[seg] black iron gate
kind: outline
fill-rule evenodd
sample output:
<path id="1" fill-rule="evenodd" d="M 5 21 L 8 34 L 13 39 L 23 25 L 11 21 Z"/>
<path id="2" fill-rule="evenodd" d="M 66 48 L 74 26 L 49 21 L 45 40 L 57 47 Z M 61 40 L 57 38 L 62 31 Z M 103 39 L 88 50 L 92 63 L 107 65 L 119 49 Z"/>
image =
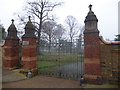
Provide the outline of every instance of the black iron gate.
<path id="1" fill-rule="evenodd" d="M 71 79 L 79 80 L 80 76 L 84 74 L 84 70 L 83 55 L 83 48 L 82 44 L 81 47 L 78 42 L 70 43 L 72 42 L 62 41 L 59 43 L 51 43 L 51 45 L 50 45 L 46 43 L 42 43 L 40 47 L 41 56 L 40 54 L 37 58 L 38 61 L 37 61 L 39 74 L 51 76 L 58 77 L 66 78 Z"/>

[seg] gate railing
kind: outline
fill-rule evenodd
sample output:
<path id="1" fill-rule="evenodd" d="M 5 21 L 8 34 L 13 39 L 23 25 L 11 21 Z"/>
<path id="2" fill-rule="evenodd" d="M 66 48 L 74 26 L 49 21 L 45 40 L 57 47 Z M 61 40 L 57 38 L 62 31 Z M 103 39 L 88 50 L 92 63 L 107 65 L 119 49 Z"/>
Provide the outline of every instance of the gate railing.
<path id="1" fill-rule="evenodd" d="M 70 44 L 67 44 L 66 46 L 62 44 L 60 45 L 57 43 L 52 43 L 51 47 L 50 48 L 51 49 L 48 49 L 49 47 L 49 45 L 45 45 L 45 44 L 41 46 L 41 55 L 38 56 L 37 59 L 38 68 L 39 74 L 51 76 L 58 77 L 73 79 L 79 79 L 82 74 L 83 76 L 84 72 L 83 55 L 83 49 L 79 49 L 82 47 L 78 47 L 76 43 L 74 43 L 74 47 L 72 44 L 72 50 L 68 50 L 70 49 Z M 51 51 L 47 51 L 49 50 L 50 50 Z"/>

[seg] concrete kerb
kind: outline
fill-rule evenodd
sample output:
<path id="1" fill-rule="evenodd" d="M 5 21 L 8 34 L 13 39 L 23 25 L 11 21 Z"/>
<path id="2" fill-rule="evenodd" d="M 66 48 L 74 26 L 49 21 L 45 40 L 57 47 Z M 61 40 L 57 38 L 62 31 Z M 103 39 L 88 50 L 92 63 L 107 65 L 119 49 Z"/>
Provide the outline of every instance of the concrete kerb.
<path id="1" fill-rule="evenodd" d="M 24 75 L 20 73 L 19 74 L 19 70 L 10 70 L 12 71 L 8 70 L 3 70 L 2 83 L 7 83 L 19 81 L 27 79 L 28 78 Z"/>

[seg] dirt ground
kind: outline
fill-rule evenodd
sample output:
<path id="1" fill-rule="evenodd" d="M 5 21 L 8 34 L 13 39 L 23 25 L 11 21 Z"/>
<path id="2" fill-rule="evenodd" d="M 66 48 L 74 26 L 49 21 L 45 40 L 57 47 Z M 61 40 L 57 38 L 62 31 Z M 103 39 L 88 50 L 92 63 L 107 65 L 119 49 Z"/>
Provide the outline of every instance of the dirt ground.
<path id="1" fill-rule="evenodd" d="M 37 76 L 33 78 L 20 81 L 14 82 L 4 83 L 2 86 L 2 88 L 80 88 L 79 81 L 67 80 L 59 78 L 48 77 L 42 76 L 38 75 L 40 76 Z"/>
<path id="2" fill-rule="evenodd" d="M 64 79 L 60 78 L 50 77 L 38 75 L 38 76 L 28 79 L 23 75 L 22 75 L 19 73 L 15 71 L 13 71 L 3 70 L 2 77 L 2 88 L 8 88 L 8 89 L 9 90 L 9 88 L 15 88 L 15 89 L 16 90 L 16 88 L 33 88 L 33 89 L 36 88 L 118 88 L 118 85 L 113 85 L 107 84 L 99 85 L 89 84 L 85 84 L 85 86 L 84 87 L 80 87 L 80 83 L 79 81 L 71 80 Z"/>

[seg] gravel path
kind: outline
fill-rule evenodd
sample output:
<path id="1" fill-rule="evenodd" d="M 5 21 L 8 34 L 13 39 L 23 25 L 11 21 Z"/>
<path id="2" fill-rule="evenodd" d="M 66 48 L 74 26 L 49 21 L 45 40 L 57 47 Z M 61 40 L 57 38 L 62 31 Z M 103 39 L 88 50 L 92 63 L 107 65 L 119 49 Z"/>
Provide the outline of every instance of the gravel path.
<path id="1" fill-rule="evenodd" d="M 43 76 L 39 75 L 35 77 L 29 79 L 25 79 L 27 78 L 23 75 L 15 71 L 5 70 L 3 70 L 2 77 L 3 81 L 2 88 L 80 88 L 79 83 L 79 81 L 69 80 L 64 79 L 60 78 L 58 78 Z"/>
<path id="2" fill-rule="evenodd" d="M 42 76 L 38 75 L 40 76 L 37 76 L 33 78 L 20 81 L 16 82 L 6 83 L 3 84 L 3 88 L 80 88 L 79 83 L 79 81 L 67 80 L 59 78 L 48 77 Z"/>
<path id="3" fill-rule="evenodd" d="M 78 80 L 77 81 L 73 80 L 69 80 L 60 78 L 50 77 L 39 75 L 35 77 L 30 79 L 25 79 L 27 78 L 23 75 L 15 71 L 3 70 L 3 74 L 2 72 L 3 78 L 2 76 L 3 81 L 2 88 L 80 88 L 80 87 L 79 83 L 80 84 Z M 79 67 L 74 67 L 77 66 L 77 63 L 73 63 L 75 64 L 64 65 L 59 68 L 62 72 L 63 73 L 68 72 L 66 71 L 71 69 L 71 72 L 74 73 L 75 73 L 74 71 Z M 64 71 L 61 70 L 65 69 L 64 70 Z M 79 62 L 78 64 L 80 64 Z"/>

